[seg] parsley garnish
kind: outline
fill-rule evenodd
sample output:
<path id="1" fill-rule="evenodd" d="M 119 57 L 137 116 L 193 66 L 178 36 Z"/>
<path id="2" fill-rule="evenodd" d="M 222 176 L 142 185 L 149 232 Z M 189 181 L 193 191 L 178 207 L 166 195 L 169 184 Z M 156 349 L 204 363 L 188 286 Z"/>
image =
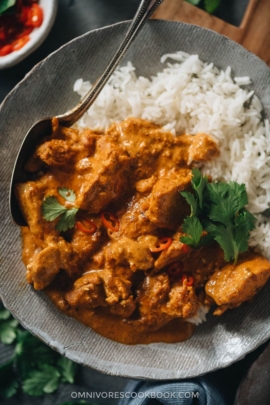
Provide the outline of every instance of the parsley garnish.
<path id="1" fill-rule="evenodd" d="M 57 217 L 59 219 L 56 225 L 56 229 L 60 232 L 63 232 L 70 228 L 73 228 L 75 223 L 75 218 L 79 208 L 74 207 L 72 208 L 67 208 L 59 203 L 55 196 L 47 196 L 44 200 L 42 204 L 42 212 L 43 216 L 46 221 L 54 221 Z M 75 201 L 76 197 L 74 191 L 63 188 L 58 191 L 63 197 L 65 193 L 65 199 L 68 199 L 68 201 Z"/>
<path id="2" fill-rule="evenodd" d="M 6 330 L 6 322 L 9 321 L 14 326 L 13 330 L 15 337 L 14 341 L 15 345 L 12 357 L 8 362 L 0 366 L 0 398 L 10 398 L 15 395 L 20 386 L 24 393 L 33 396 L 40 396 L 47 393 L 54 393 L 61 383 L 74 383 L 75 376 L 78 368 L 77 364 L 63 357 L 28 332 L 22 329 L 16 320 L 12 318 L 11 314 L 0 304 L 0 330 Z"/>
<path id="3" fill-rule="evenodd" d="M 247 251 L 248 247 L 248 240 L 250 235 L 250 231 L 254 229 L 256 220 L 254 216 L 244 208 L 248 201 L 245 185 L 234 182 L 225 183 L 225 182 L 208 183 L 207 177 L 202 175 L 198 168 L 192 170 L 193 177 L 191 182 L 194 193 L 186 192 L 181 193 L 191 207 L 191 215 L 184 220 L 182 228 L 187 235 L 180 238 L 181 241 L 195 248 L 205 245 L 214 240 L 220 245 L 224 252 L 224 257 L 227 262 L 232 261 L 237 262 L 239 253 Z"/>

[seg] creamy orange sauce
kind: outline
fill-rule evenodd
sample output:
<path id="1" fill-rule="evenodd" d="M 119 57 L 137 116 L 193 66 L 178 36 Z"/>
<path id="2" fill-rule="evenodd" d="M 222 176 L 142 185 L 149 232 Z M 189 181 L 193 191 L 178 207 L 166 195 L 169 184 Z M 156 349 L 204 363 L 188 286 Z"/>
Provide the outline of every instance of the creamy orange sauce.
<path id="1" fill-rule="evenodd" d="M 161 342 L 175 343 L 191 337 L 194 327 L 188 320 L 196 315 L 201 304 L 221 303 L 222 310 L 240 305 L 231 292 L 231 277 L 238 283 L 240 303 L 255 293 L 270 276 L 269 264 L 264 263 L 262 276 L 259 268 L 256 275 L 250 273 L 251 287 L 242 286 L 234 271 L 226 269 L 226 277 L 221 276 L 214 290 L 215 279 L 225 264 L 222 250 L 215 244 L 198 249 L 188 249 L 181 241 L 183 220 L 190 214 L 190 208 L 181 194 L 182 191 L 191 191 L 191 166 L 218 157 L 219 148 L 208 134 L 174 136 L 151 123 L 143 120 L 131 118 L 113 125 L 104 133 L 60 127 L 55 119 L 52 134 L 39 146 L 26 165 L 26 170 L 36 173 L 36 180 L 17 185 L 16 190 L 17 197 L 28 226 L 22 229 L 23 245 L 23 260 L 27 268 L 27 280 L 35 289 L 44 291 L 61 311 L 88 326 L 105 337 L 126 344 Z M 41 208 L 47 196 L 52 196 L 68 209 L 74 207 L 79 209 L 76 220 L 81 222 L 86 219 L 94 224 L 93 233 L 86 233 L 77 223 L 65 232 L 59 232 L 56 228 L 59 218 L 52 221 L 47 221 Z M 76 195 L 75 202 L 66 201 L 59 193 L 59 188 L 70 188 Z M 104 221 L 104 211 L 114 216 L 114 225 L 111 229 Z M 170 244 L 163 250 L 155 251 L 164 237 L 169 238 Z M 256 255 L 249 253 L 248 260 L 258 260 Z M 179 269 L 177 274 L 171 272 L 172 265 Z M 204 292 L 207 282 L 209 295 Z M 227 290 L 224 282 L 225 277 L 228 286 Z"/>

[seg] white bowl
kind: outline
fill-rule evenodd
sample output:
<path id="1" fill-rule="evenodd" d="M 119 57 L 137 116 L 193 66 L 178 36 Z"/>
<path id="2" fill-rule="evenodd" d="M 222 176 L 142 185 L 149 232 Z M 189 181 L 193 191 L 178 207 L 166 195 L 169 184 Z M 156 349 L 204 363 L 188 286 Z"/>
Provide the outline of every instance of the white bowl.
<path id="1" fill-rule="evenodd" d="M 40 0 L 39 4 L 43 10 L 44 18 L 43 22 L 40 27 L 36 28 L 31 32 L 30 36 L 30 40 L 24 47 L 5 56 L 0 57 L 0 69 L 4 69 L 15 65 L 24 59 L 41 45 L 41 44 L 46 38 L 51 29 L 53 24 L 55 20 L 57 8 L 57 0 Z"/>

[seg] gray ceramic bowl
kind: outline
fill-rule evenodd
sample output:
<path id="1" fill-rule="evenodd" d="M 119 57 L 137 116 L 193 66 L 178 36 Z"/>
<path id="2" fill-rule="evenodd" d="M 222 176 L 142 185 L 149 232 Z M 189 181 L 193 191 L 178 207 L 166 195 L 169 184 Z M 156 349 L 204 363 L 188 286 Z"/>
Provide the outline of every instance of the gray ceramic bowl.
<path id="1" fill-rule="evenodd" d="M 127 23 L 122 23 L 91 32 L 71 42 L 50 56 L 34 68 L 27 76 L 9 95 L 1 106 L 0 115 L 0 166 L 1 180 L 0 184 L 1 206 L 0 215 L 1 237 L 1 282 L 0 293 L 6 306 L 23 325 L 46 343 L 74 361 L 87 365 L 106 373 L 136 378 L 169 379 L 191 377 L 224 367 L 238 360 L 270 338 L 270 284 L 261 292 L 252 305 L 246 304 L 235 310 L 230 311 L 220 318 L 208 316 L 208 321 L 198 328 L 194 336 L 187 342 L 176 344 L 157 344 L 128 346 L 105 339 L 83 325 L 59 312 L 42 292 L 36 292 L 25 281 L 25 268 L 21 260 L 21 241 L 19 228 L 13 224 L 8 207 L 8 192 L 11 173 L 15 158 L 24 135 L 34 122 L 40 118 L 65 112 L 77 103 L 78 97 L 72 91 L 74 81 L 80 77 L 94 81 L 103 70 L 126 32 Z M 226 38 L 211 31 L 194 26 L 175 22 L 150 21 L 146 25 L 126 56 L 125 61 L 130 60 L 136 65 L 139 74 L 149 76 L 161 70 L 160 57 L 165 53 L 171 53 L 179 50 L 198 54 L 202 60 L 212 62 L 220 68 L 226 68 L 229 64 L 237 76 L 250 76 L 253 82 L 255 91 L 263 103 L 266 115 L 270 115 L 270 70 L 266 64 L 240 46 Z"/>

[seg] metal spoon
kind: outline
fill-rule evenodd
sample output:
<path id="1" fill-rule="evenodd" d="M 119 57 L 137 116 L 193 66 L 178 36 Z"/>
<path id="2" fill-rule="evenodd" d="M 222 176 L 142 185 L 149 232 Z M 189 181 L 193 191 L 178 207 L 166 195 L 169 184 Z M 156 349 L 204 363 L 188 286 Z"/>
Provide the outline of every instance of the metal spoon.
<path id="1" fill-rule="evenodd" d="M 84 98 L 76 107 L 64 114 L 56 117 L 61 125 L 66 126 L 71 126 L 83 115 L 94 102 L 116 68 L 135 37 L 142 27 L 144 22 L 151 17 L 154 12 L 162 2 L 164 0 L 141 0 L 139 7 L 124 40 L 118 49 L 115 55 L 102 75 L 97 81 Z M 40 142 L 42 138 L 48 135 L 52 132 L 52 117 L 48 117 L 36 122 L 27 133 L 17 156 L 13 170 L 10 188 L 9 202 L 10 204 L 10 211 L 14 221 L 21 226 L 27 225 L 25 220 L 22 214 L 14 192 L 14 188 L 15 184 L 28 181 L 33 179 L 33 175 L 24 171 L 24 166 L 27 160 L 34 150 L 36 145 Z"/>

